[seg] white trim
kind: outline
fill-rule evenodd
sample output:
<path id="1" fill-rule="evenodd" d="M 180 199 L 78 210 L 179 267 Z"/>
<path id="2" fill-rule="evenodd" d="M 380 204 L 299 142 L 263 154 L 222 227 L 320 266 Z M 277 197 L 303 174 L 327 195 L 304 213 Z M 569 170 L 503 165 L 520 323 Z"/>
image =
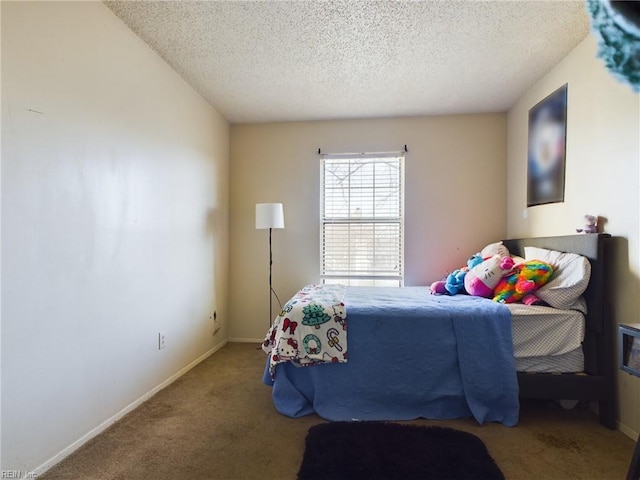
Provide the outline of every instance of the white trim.
<path id="1" fill-rule="evenodd" d="M 90 431 L 46 461 L 27 475 L 27 478 L 36 477 L 43 474 L 48 470 L 60 462 L 86 443 L 107 429 L 127 414 L 135 409 L 147 400 L 182 376 L 190 370 L 219 350 L 227 344 L 229 340 L 228 339 L 221 342 L 167 379 L 143 395 L 114 415 Z"/>
<path id="2" fill-rule="evenodd" d="M 618 430 L 622 433 L 630 438 L 635 441 L 637 441 L 639 436 L 638 432 L 636 432 L 632 429 L 623 423 L 619 421 L 618 422 Z"/>
<path id="3" fill-rule="evenodd" d="M 404 152 L 393 153 L 389 152 L 382 154 L 371 153 L 353 154 L 320 154 L 320 189 L 319 242 L 320 278 L 324 280 L 329 278 L 342 279 L 346 282 L 352 279 L 360 279 L 372 277 L 383 280 L 388 278 L 399 281 L 399 286 L 403 286 L 405 270 L 404 259 L 405 161 L 406 157 Z M 397 162 L 398 197 L 397 216 L 389 217 L 376 217 L 377 209 L 374 202 L 370 217 L 352 216 L 351 201 L 357 195 L 358 185 L 352 186 L 351 181 L 353 177 L 351 167 L 352 161 L 363 165 L 374 164 L 383 159 L 390 159 Z M 385 239 L 398 241 L 397 257 L 391 253 L 391 242 L 388 246 L 389 250 L 383 257 L 387 260 L 398 260 L 394 269 L 385 264 L 385 270 L 379 270 L 381 262 L 376 262 L 372 269 L 371 265 L 352 265 L 351 260 L 344 269 L 333 266 L 328 270 L 327 263 L 333 265 L 332 261 L 327 262 L 327 258 L 347 256 L 350 260 L 357 258 L 350 251 L 352 226 L 357 229 L 356 225 L 365 225 L 373 228 L 373 232 L 367 232 L 362 238 L 369 238 L 373 234 L 368 250 L 364 248 L 360 255 L 375 257 L 376 246 L 375 241 L 377 227 L 390 229 Z M 330 160 L 338 160 L 330 164 L 342 165 L 350 169 L 337 183 L 345 183 L 343 190 L 347 191 L 348 204 L 338 200 L 338 204 L 347 208 L 347 212 L 341 212 L 344 216 L 327 216 L 327 169 Z M 367 188 L 366 198 L 373 200 L 379 198 L 376 192 L 377 175 L 374 169 L 362 186 Z M 396 175 L 389 174 L 389 178 L 395 179 Z M 371 159 L 370 161 L 358 162 L 362 159 Z M 343 241 L 343 235 L 349 238 Z M 338 235 L 337 240 L 332 235 Z M 335 196 L 331 192 L 331 199 Z M 394 232 L 397 227 L 397 236 Z"/>

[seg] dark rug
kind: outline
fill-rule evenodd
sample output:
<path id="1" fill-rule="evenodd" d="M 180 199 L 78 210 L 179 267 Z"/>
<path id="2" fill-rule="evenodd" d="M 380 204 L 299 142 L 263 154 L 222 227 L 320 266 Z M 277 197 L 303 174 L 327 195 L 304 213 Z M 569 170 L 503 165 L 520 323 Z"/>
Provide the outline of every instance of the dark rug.
<path id="1" fill-rule="evenodd" d="M 383 422 L 331 422 L 310 427 L 305 443 L 305 449 L 301 467 L 298 473 L 298 480 L 397 479 L 410 480 L 446 479 L 450 480 L 469 479 L 504 479 L 503 474 L 490 455 L 484 443 L 473 434 L 448 428 L 429 426 L 420 426 Z"/>

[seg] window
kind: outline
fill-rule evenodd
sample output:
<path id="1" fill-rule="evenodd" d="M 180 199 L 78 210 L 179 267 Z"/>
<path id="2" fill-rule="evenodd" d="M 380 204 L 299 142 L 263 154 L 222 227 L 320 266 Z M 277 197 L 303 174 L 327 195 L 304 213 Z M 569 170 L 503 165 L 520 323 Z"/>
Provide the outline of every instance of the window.
<path id="1" fill-rule="evenodd" d="M 321 275 L 325 283 L 343 283 L 349 285 L 384 286 L 401 286 L 403 282 L 403 235 L 404 177 L 403 170 L 404 156 L 398 153 L 393 154 L 321 155 Z"/>

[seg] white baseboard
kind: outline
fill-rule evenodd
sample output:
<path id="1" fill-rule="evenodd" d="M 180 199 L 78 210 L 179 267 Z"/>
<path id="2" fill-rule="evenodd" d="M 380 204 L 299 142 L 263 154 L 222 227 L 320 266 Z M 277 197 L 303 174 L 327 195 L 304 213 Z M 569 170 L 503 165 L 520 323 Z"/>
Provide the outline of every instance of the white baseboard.
<path id="1" fill-rule="evenodd" d="M 251 338 L 231 338 L 227 341 L 234 343 L 257 343 L 261 344 L 263 342 L 264 338 L 257 339 Z"/>
<path id="2" fill-rule="evenodd" d="M 172 383 L 227 344 L 229 340 L 228 339 L 221 342 L 167 379 L 143 395 L 114 415 L 65 448 L 38 467 L 33 471 L 29 473 L 26 478 L 35 478 L 54 466 L 90 440 L 104 431 L 127 414 L 135 409 L 158 392 Z"/>
<path id="3" fill-rule="evenodd" d="M 618 422 L 618 430 L 636 442 L 638 439 L 639 434 L 632 429 L 626 425 L 619 421 Z"/>

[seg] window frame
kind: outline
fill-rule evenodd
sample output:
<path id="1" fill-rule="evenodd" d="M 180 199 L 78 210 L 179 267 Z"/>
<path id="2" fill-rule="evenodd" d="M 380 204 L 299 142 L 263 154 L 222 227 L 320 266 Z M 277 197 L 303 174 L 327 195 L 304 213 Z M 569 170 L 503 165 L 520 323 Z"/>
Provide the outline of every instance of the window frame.
<path id="1" fill-rule="evenodd" d="M 405 214 L 405 152 L 381 152 L 374 153 L 320 154 L 320 240 L 320 277 L 323 283 L 339 283 L 367 285 L 374 286 L 379 285 L 400 287 L 404 285 L 404 252 L 405 230 L 404 220 Z M 376 215 L 375 202 L 372 203 L 372 217 L 354 217 L 350 214 L 346 217 L 329 217 L 326 213 L 327 182 L 325 178 L 327 171 L 326 162 L 332 160 L 341 160 L 348 164 L 353 160 L 360 162 L 367 159 L 381 162 L 397 161 L 398 170 L 397 179 L 398 184 L 397 193 L 398 200 L 397 215 L 381 217 Z M 376 224 L 385 225 L 394 224 L 398 225 L 397 242 L 398 240 L 397 274 L 381 274 L 365 275 L 356 271 L 352 272 L 350 267 L 345 268 L 346 274 L 339 274 L 327 273 L 326 236 L 325 226 L 330 224 L 361 225 L 374 225 L 374 231 Z M 370 186 L 374 191 L 371 199 L 375 200 L 375 174 L 373 175 Z M 353 198 L 351 186 L 349 186 L 349 199 Z M 349 168 L 349 177 L 352 178 L 353 172 Z M 375 238 L 374 232 L 371 238 Z"/>

